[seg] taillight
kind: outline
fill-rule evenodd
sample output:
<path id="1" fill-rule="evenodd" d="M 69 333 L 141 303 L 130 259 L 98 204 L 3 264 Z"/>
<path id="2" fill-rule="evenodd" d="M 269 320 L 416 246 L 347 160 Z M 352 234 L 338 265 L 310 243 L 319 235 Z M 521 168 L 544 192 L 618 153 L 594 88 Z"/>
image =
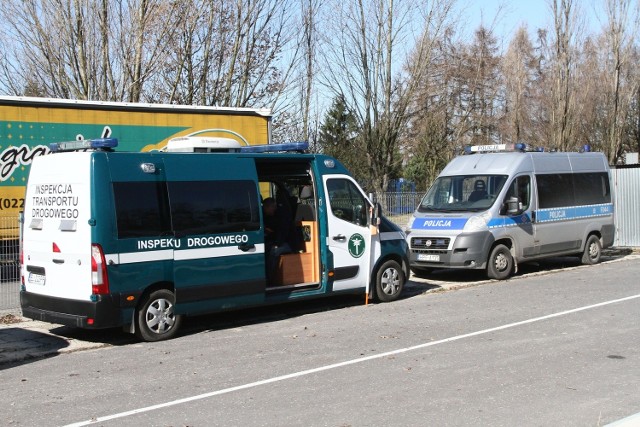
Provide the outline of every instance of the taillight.
<path id="1" fill-rule="evenodd" d="M 109 294 L 109 286 L 105 258 L 101 246 L 97 244 L 92 244 L 91 251 L 91 266 L 92 288 L 92 294 Z"/>

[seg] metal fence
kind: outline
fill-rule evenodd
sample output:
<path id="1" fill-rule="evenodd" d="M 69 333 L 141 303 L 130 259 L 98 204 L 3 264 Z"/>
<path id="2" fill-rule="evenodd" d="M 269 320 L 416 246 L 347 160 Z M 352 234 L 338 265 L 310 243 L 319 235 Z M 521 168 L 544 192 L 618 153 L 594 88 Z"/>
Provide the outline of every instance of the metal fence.
<path id="1" fill-rule="evenodd" d="M 624 247 L 636 247 L 640 246 L 640 215 L 638 215 L 638 209 L 640 206 L 640 168 L 616 168 L 612 170 L 612 179 L 614 187 L 615 201 L 615 213 L 616 235 L 615 246 Z"/>
<path id="2" fill-rule="evenodd" d="M 409 219 L 417 206 L 423 197 L 423 193 L 409 192 L 384 192 L 386 193 L 376 194 L 371 199 L 381 204 L 384 215 L 400 227 L 404 229 Z"/>
<path id="3" fill-rule="evenodd" d="M 19 224 L 19 216 L 15 215 L 13 216 L 0 216 L 0 313 L 7 312 L 18 311 L 19 305 L 19 255 L 20 251 L 19 244 L 19 233 L 20 229 Z"/>

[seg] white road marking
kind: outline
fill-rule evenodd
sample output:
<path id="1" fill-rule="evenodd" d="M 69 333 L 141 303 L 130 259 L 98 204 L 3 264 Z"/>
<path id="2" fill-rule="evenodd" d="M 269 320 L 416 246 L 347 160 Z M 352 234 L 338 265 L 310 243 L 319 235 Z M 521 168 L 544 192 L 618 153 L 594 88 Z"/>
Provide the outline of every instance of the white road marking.
<path id="1" fill-rule="evenodd" d="M 79 427 L 126 417 L 141 413 L 148 412 L 229 393 L 287 380 L 334 369 L 400 354 L 481 335 L 555 318 L 612 304 L 628 301 L 640 298 L 640 294 L 590 305 L 508 324 L 439 340 L 368 356 L 345 361 L 263 380 L 201 394 L 119 413 L 95 418 L 67 425 L 66 427 Z"/>

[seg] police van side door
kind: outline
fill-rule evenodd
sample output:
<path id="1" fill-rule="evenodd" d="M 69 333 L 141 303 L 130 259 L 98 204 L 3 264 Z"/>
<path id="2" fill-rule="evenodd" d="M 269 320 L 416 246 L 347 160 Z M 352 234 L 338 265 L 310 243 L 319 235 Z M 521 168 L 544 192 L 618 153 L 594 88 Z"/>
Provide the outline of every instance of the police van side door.
<path id="1" fill-rule="evenodd" d="M 346 175 L 331 175 L 324 177 L 324 186 L 327 202 L 327 221 L 328 225 L 327 244 L 333 260 L 333 290 L 335 291 L 365 287 L 369 273 L 369 266 L 371 234 L 368 224 L 368 218 L 370 210 L 370 203 L 353 179 Z"/>
<path id="2" fill-rule="evenodd" d="M 533 195 L 534 188 L 530 174 L 524 174 L 515 177 L 509 184 L 501 211 L 504 219 L 504 226 L 502 230 L 513 238 L 516 250 L 518 256 L 525 258 L 537 255 L 537 249 L 535 245 L 535 229 L 533 225 L 534 217 L 535 199 Z M 508 205 L 510 200 L 517 200 L 517 211 L 513 212 L 508 211 Z"/>

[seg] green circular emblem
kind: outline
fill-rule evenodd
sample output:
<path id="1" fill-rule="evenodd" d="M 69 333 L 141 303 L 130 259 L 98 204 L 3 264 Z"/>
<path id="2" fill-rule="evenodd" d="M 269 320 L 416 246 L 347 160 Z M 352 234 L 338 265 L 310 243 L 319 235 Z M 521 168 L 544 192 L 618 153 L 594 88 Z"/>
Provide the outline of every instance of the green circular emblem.
<path id="1" fill-rule="evenodd" d="M 358 258 L 362 256 L 365 250 L 365 240 L 363 236 L 357 233 L 352 235 L 349 239 L 348 244 L 348 249 L 351 256 L 355 258 Z"/>

